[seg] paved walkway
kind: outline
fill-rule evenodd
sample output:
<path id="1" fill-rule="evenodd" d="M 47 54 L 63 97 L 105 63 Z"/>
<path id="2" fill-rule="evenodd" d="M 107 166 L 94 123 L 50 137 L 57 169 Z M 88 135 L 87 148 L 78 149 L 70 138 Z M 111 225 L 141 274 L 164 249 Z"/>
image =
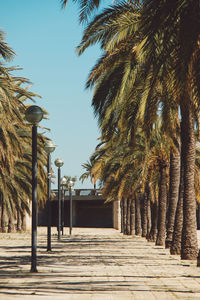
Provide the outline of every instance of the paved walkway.
<path id="1" fill-rule="evenodd" d="M 65 234 L 62 238 L 62 241 L 58 242 L 55 229 L 52 239 L 52 252 L 47 254 L 46 247 L 46 228 L 38 228 L 38 273 L 30 273 L 30 233 L 12 234 L 0 234 L 0 300 L 7 300 L 14 299 L 69 300 L 97 300 L 101 299 L 108 300 L 117 300 L 140 299 L 148 300 L 183 299 L 200 299 L 200 268 L 196 267 L 196 261 L 181 261 L 179 257 L 169 255 L 169 250 L 156 246 L 152 243 L 147 242 L 144 238 L 123 236 L 119 231 L 112 229 L 102 229 L 74 228 L 72 238 L 68 234 L 68 228 L 65 228 Z"/>

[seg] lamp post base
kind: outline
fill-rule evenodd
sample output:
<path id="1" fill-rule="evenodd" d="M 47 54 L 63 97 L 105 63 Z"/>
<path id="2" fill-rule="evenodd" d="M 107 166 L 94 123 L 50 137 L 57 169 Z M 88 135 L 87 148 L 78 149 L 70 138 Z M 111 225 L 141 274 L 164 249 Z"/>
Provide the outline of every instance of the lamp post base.
<path id="1" fill-rule="evenodd" d="M 33 273 L 38 273 L 38 272 L 37 268 L 32 266 L 30 272 Z"/>

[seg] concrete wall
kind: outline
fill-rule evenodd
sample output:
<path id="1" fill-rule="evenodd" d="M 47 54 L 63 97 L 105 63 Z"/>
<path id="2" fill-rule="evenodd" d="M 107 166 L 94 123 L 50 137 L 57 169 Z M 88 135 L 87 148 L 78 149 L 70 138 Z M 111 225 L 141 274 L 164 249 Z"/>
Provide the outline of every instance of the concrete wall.
<path id="1" fill-rule="evenodd" d="M 120 199 L 109 203 L 105 203 L 105 199 L 96 189 L 94 194 L 89 190 L 76 190 L 72 196 L 73 208 L 73 226 L 82 227 L 111 227 L 120 230 L 121 228 L 121 220 Z M 47 226 L 48 221 L 47 218 L 47 202 L 43 209 L 38 209 L 38 226 Z M 57 226 L 58 220 L 58 199 L 51 200 L 52 214 L 52 226 Z M 64 209 L 64 220 L 65 226 L 69 226 L 69 204 L 70 196 L 65 194 Z M 31 222 L 30 218 L 28 218 L 27 223 L 28 230 L 30 228 Z"/>
<path id="2" fill-rule="evenodd" d="M 90 200 L 85 199 L 80 200 L 79 197 L 74 196 L 72 201 L 73 205 L 73 226 L 78 227 L 86 227 L 113 228 L 113 203 L 104 203 L 106 199 L 97 198 Z M 52 220 L 52 226 L 57 226 L 58 220 L 58 201 L 54 199 L 51 203 L 52 209 L 51 208 L 52 214 L 51 218 Z M 38 211 L 38 226 L 47 226 L 47 204 L 46 206 Z M 70 202 L 67 196 L 64 202 L 64 222 L 65 226 L 69 226 L 69 222 L 70 216 L 69 217 L 70 207 Z"/>

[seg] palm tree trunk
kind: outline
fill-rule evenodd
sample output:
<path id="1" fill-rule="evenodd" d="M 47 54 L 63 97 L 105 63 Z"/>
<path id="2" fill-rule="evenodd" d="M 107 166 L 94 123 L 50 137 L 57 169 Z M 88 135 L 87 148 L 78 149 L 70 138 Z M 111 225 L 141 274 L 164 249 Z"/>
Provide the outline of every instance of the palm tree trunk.
<path id="1" fill-rule="evenodd" d="M 123 233 L 126 234 L 127 234 L 127 198 L 124 198 L 123 201 Z"/>
<path id="2" fill-rule="evenodd" d="M 25 211 L 25 207 L 22 202 L 21 209 L 21 231 L 26 231 L 26 218 Z"/>
<path id="3" fill-rule="evenodd" d="M 157 229 L 158 213 L 158 201 L 156 200 L 153 202 L 151 202 L 151 228 L 149 236 L 148 241 L 153 242 L 157 241 L 156 240 L 157 234 Z"/>
<path id="4" fill-rule="evenodd" d="M 197 203 L 197 228 L 199 231 L 200 227 L 200 203 Z"/>
<path id="5" fill-rule="evenodd" d="M 172 242 L 174 227 L 174 225 L 176 210 L 178 199 L 179 190 L 180 178 L 180 153 L 179 148 L 176 154 L 171 151 L 170 156 L 170 174 L 169 195 L 169 199 L 168 216 L 167 231 L 167 235 L 165 243 L 165 248 L 170 248 Z"/>
<path id="6" fill-rule="evenodd" d="M 14 218 L 11 216 L 10 215 L 8 222 L 8 233 L 10 233 L 14 232 Z"/>
<path id="7" fill-rule="evenodd" d="M 127 220 L 126 225 L 126 234 L 129 235 L 131 234 L 130 225 L 130 221 L 131 215 L 130 211 L 131 207 L 131 200 L 130 195 L 127 199 L 127 218 L 126 222 Z"/>
<path id="8" fill-rule="evenodd" d="M 181 128 L 181 147 L 182 152 L 184 167 L 184 171 L 183 180 L 184 184 L 183 205 L 183 228 L 182 232 L 181 255 L 181 259 L 196 259 L 198 254 L 197 234 L 196 217 L 196 203 L 194 187 L 194 175 L 195 153 L 195 147 L 194 126 L 194 122 L 191 105 L 188 98 L 183 100 L 181 103 L 182 127 Z"/>
<path id="9" fill-rule="evenodd" d="M 0 203 L 0 233 L 1 231 L 1 217 L 2 213 L 1 202 Z"/>
<path id="10" fill-rule="evenodd" d="M 123 197 L 120 201 L 121 215 L 121 233 L 125 232 L 124 231 L 124 223 L 123 222 L 124 218 L 124 214 L 123 203 L 124 200 Z"/>
<path id="11" fill-rule="evenodd" d="M 21 214 L 21 231 L 26 231 L 26 219 L 25 214 L 23 211 Z"/>
<path id="12" fill-rule="evenodd" d="M 141 235 L 142 230 L 141 225 L 141 216 L 140 201 L 140 197 L 138 193 L 136 197 L 135 208 L 135 213 L 136 211 L 135 218 L 135 223 L 136 221 L 135 230 L 135 234 L 137 235 Z"/>
<path id="13" fill-rule="evenodd" d="M 135 198 L 133 195 L 131 198 L 130 216 L 130 233 L 131 235 L 135 235 Z"/>
<path id="14" fill-rule="evenodd" d="M 17 215 L 17 223 L 16 228 L 17 232 L 21 232 L 21 226 L 22 228 L 21 224 L 22 224 L 21 218 L 21 214 L 18 208 Z"/>
<path id="15" fill-rule="evenodd" d="M 6 217 L 5 204 L 2 198 L 1 207 L 1 232 L 4 233 L 6 232 Z"/>
<path id="16" fill-rule="evenodd" d="M 124 199 L 122 198 L 120 201 L 121 215 L 121 233 L 125 232 L 124 231 L 124 226 L 123 221 L 124 217 L 123 202 Z"/>
<path id="17" fill-rule="evenodd" d="M 141 200 L 141 217 L 142 233 L 142 237 L 146 237 L 147 235 L 147 197 L 146 192 L 142 195 Z"/>
<path id="18" fill-rule="evenodd" d="M 150 233 L 151 227 L 151 195 L 150 191 L 149 182 L 146 184 L 146 188 L 147 202 L 147 232 L 146 239 L 149 240 Z"/>
<path id="19" fill-rule="evenodd" d="M 160 175 L 159 194 L 159 198 L 158 217 L 158 232 L 156 241 L 156 245 L 163 246 L 165 243 L 166 223 L 166 215 L 167 195 L 167 184 L 166 180 L 167 176 L 166 174 L 167 168 L 167 164 L 164 162 L 160 162 Z"/>
<path id="20" fill-rule="evenodd" d="M 180 255 L 181 253 L 181 239 L 182 235 L 183 219 L 183 170 L 182 157 L 181 160 L 181 165 L 180 180 L 179 191 L 179 195 L 176 212 L 175 219 L 173 236 L 171 245 L 170 250 L 170 254 L 173 255 Z"/>

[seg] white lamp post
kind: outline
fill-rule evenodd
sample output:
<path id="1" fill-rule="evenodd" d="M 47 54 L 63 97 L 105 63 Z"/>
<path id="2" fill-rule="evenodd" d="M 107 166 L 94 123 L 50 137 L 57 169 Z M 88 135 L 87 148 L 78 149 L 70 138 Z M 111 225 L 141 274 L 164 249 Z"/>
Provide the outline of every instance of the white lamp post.
<path id="1" fill-rule="evenodd" d="M 47 251 L 51 251 L 51 154 L 55 149 L 56 146 L 55 145 L 52 140 L 47 140 L 45 144 L 44 145 L 44 149 L 47 154 L 47 189 L 48 201 L 47 205 L 48 209 L 48 219 L 47 236 Z"/>
<path id="2" fill-rule="evenodd" d="M 61 198 L 60 181 L 60 172 L 61 174 L 60 168 L 63 166 L 64 162 L 62 159 L 58 158 L 57 158 L 54 163 L 55 163 L 55 164 L 58 169 L 58 240 L 60 240 L 60 236 L 61 222 Z"/>
<path id="3" fill-rule="evenodd" d="M 67 183 L 67 179 L 64 177 L 62 177 L 61 180 L 60 185 L 61 183 L 62 191 L 62 202 L 61 217 L 61 221 L 62 235 L 64 234 L 64 204 L 65 190 L 65 186 Z"/>

